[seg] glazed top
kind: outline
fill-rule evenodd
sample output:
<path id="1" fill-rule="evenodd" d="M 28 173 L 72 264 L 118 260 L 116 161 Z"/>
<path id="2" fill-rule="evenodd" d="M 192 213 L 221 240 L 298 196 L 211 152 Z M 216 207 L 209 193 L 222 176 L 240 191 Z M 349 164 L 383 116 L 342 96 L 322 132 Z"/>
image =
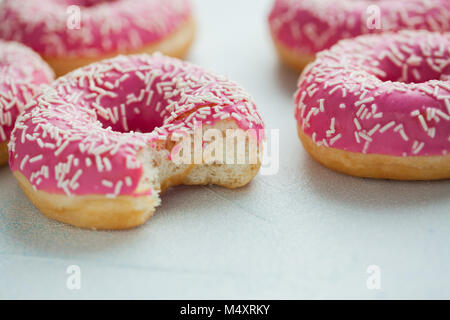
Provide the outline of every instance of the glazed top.
<path id="1" fill-rule="evenodd" d="M 137 159 L 137 154 L 145 145 L 154 146 L 156 141 L 171 139 L 172 136 L 190 134 L 197 125 L 211 125 L 221 120 L 233 120 L 242 130 L 253 129 L 257 135 L 263 128 L 263 123 L 251 98 L 238 85 L 224 78 L 182 61 L 157 54 L 151 56 L 146 55 L 120 56 L 76 70 L 57 80 L 33 101 L 18 119 L 9 145 L 10 155 L 10 166 L 13 171 L 19 170 L 36 189 L 54 193 L 65 193 L 69 195 L 102 194 L 112 197 L 119 195 L 137 195 L 136 189 L 143 173 L 142 163 Z M 152 190 L 145 190 L 145 195 Z"/>
<path id="2" fill-rule="evenodd" d="M 39 55 L 28 48 L 18 43 L 12 42 L 8 42 L 0 40 L 0 142 L 8 141 L 16 119 L 18 115 L 27 103 L 37 91 L 41 84 L 47 84 L 53 80 L 54 74 L 46 63 L 41 59 Z"/>
<path id="3" fill-rule="evenodd" d="M 329 48 L 338 41 L 342 39 L 351 38 L 364 34 L 374 32 L 397 31 L 403 29 L 412 29 L 416 30 L 423 29 L 431 31 L 450 31 L 450 1 L 445 0 L 313 0 L 276 0 L 269 17 L 270 28 L 274 37 L 284 45 L 304 54 L 312 55 L 319 51 Z M 380 8 L 380 29 L 372 29 L 375 24 L 373 8 Z M 369 7 L 374 4 L 378 7 Z"/>
<path id="4" fill-rule="evenodd" d="M 403 31 L 397 34 L 367 35 L 350 40 L 343 40 L 328 50 L 319 53 L 316 61 L 309 65 L 299 79 L 298 90 L 295 95 L 296 117 L 302 130 L 314 140 L 317 145 L 357 152 L 402 156 L 446 155 L 450 150 L 450 33 L 442 34 L 423 31 Z"/>
<path id="5" fill-rule="evenodd" d="M 111 53 L 132 51 L 161 40 L 179 27 L 191 17 L 191 0 L 38 0 L 5 0 L 0 3 L 0 38 L 19 41 L 32 48 L 39 53 L 47 57 L 68 57 L 77 56 L 88 57 Z M 81 11 L 80 29 L 75 29 L 71 27 L 76 26 L 74 12 L 70 9 L 71 5 L 76 5 Z"/>

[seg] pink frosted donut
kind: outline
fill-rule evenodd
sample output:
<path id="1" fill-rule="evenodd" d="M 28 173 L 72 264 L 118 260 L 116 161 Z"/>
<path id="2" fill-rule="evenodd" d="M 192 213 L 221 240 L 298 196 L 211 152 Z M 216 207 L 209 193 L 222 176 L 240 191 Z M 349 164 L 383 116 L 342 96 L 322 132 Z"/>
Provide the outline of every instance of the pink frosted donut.
<path id="1" fill-rule="evenodd" d="M 8 160 L 8 154 L 7 145 L 17 117 L 23 109 L 25 105 L 36 92 L 41 84 L 47 84 L 53 80 L 53 73 L 47 64 L 35 52 L 19 43 L 0 41 L 0 165 L 5 164 Z"/>
<path id="2" fill-rule="evenodd" d="M 194 31 L 194 19 L 192 15 L 190 0 L 33 0 L 4 0 L 0 5 L 0 38 L 22 42 L 36 51 L 51 65 L 58 76 L 81 66 L 122 53 L 138 53 L 145 52 L 149 53 L 160 51 L 166 54 L 178 57 L 184 56 L 193 39 Z"/>
<path id="3" fill-rule="evenodd" d="M 133 227 L 142 224 L 154 211 L 159 202 L 160 191 L 177 184 L 216 184 L 231 188 L 243 186 L 255 176 L 260 166 L 260 160 L 239 164 L 201 159 L 193 164 L 173 161 L 173 156 L 179 146 L 173 139 L 193 135 L 197 127 L 202 132 L 209 128 L 217 128 L 222 135 L 229 129 L 248 133 L 248 143 L 252 142 L 258 149 L 263 138 L 263 123 L 250 97 L 237 85 L 220 76 L 214 75 L 190 64 L 156 54 L 152 56 L 142 55 L 121 56 L 84 67 L 58 79 L 39 96 L 35 100 L 18 119 L 10 143 L 10 167 L 22 188 L 34 204 L 48 217 L 80 227 L 103 229 L 120 229 Z M 210 144 L 200 135 L 199 146 L 205 148 Z"/>
<path id="4" fill-rule="evenodd" d="M 422 29 L 432 31 L 450 31 L 450 1 L 445 0 L 335 0 L 275 0 L 269 19 L 271 33 L 280 56 L 289 65 L 300 70 L 307 64 L 313 60 L 316 53 L 329 48 L 341 39 L 351 38 L 361 35 L 374 32 L 398 31 L 403 29 L 416 30 Z"/>
<path id="5" fill-rule="evenodd" d="M 364 177 L 415 180 L 422 180 L 450 178 L 450 79 L 450 33 L 432 33 L 424 31 L 403 31 L 397 34 L 368 35 L 341 41 L 329 50 L 319 53 L 317 59 L 307 67 L 299 80 L 295 101 L 299 135 L 305 147 L 314 158 L 328 167 L 345 173 Z"/>

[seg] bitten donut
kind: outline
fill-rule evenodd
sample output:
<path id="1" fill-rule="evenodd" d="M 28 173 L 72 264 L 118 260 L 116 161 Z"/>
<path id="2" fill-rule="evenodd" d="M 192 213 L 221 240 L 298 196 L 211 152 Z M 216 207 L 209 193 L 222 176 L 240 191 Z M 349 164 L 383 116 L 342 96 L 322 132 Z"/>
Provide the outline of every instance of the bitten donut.
<path id="1" fill-rule="evenodd" d="M 32 48 L 42 56 L 50 65 L 58 76 L 62 75 L 76 68 L 119 54 L 146 53 L 160 52 L 175 57 L 183 57 L 192 43 L 195 29 L 190 0 L 39 0 L 4 0 L 0 5 L 0 38 L 19 41 Z"/>
<path id="2" fill-rule="evenodd" d="M 8 160 L 8 154 L 7 145 L 17 117 L 23 109 L 25 105 L 38 90 L 41 84 L 47 84 L 53 80 L 53 73 L 47 64 L 34 52 L 30 49 L 18 43 L 12 42 L 8 42 L 0 40 L 0 165 L 5 164 Z"/>
<path id="3" fill-rule="evenodd" d="M 246 184 L 256 175 L 260 165 L 259 157 L 252 157 L 252 151 L 259 151 L 264 137 L 264 126 L 252 100 L 239 86 L 228 80 L 187 63 L 157 54 L 151 56 L 143 55 L 120 56 L 78 69 L 57 80 L 34 100 L 18 119 L 9 144 L 11 168 L 21 187 L 30 199 L 47 217 L 80 227 L 102 229 L 123 229 L 137 226 L 145 222 L 160 202 L 159 192 L 178 184 L 217 184 L 232 189 Z M 245 133 L 244 149 L 226 149 L 225 156 L 241 153 L 246 157 L 242 162 L 200 157 L 200 161 L 175 161 L 174 156 L 178 153 L 184 155 L 189 153 L 189 148 L 182 148 L 177 139 L 195 136 L 192 141 L 199 139 L 191 150 L 195 157 L 194 149 L 205 150 L 214 142 L 231 133 Z M 219 135 L 207 137 L 205 132 L 213 127 Z"/>
<path id="4" fill-rule="evenodd" d="M 307 64 L 313 61 L 316 53 L 329 48 L 340 40 L 374 32 L 398 31 L 403 29 L 416 30 L 422 29 L 437 32 L 450 31 L 450 1 L 446 0 L 309 0 L 275 0 L 269 19 L 271 34 L 280 57 L 285 63 L 298 70 L 302 70 Z"/>
<path id="5" fill-rule="evenodd" d="M 295 115 L 298 122 L 298 134 L 304 146 L 311 156 L 329 168 L 348 174 L 362 177 L 407 180 L 429 180 L 450 178 L 450 33 L 431 33 L 424 31 L 403 31 L 397 34 L 367 35 L 339 42 L 329 50 L 319 53 L 316 61 L 309 65 L 299 79 L 298 90 L 295 96 Z"/>

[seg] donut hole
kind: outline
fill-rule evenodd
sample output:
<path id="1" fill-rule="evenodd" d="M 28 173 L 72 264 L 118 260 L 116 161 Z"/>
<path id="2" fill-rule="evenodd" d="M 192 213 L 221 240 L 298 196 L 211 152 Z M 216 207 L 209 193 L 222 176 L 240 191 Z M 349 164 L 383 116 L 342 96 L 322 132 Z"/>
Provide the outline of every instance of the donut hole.
<path id="1" fill-rule="evenodd" d="M 433 80 L 447 81 L 450 77 L 450 55 L 448 50 L 444 50 L 440 52 L 437 50 L 430 50 L 430 55 L 425 55 L 419 47 L 406 51 L 402 49 L 402 45 L 394 45 L 388 46 L 382 45 L 382 48 L 378 48 L 374 51 L 382 52 L 382 58 L 373 56 L 374 59 L 379 61 L 378 69 L 380 69 L 384 75 L 378 74 L 377 76 L 380 80 L 385 81 L 408 83 L 422 83 Z"/>
<path id="2" fill-rule="evenodd" d="M 167 102 L 163 95 L 165 92 L 158 92 L 157 87 L 147 90 L 140 86 L 136 86 L 136 83 L 142 83 L 137 81 L 136 75 L 130 75 L 126 80 L 122 81 L 119 87 L 115 90 L 116 97 L 105 96 L 100 101 L 100 106 L 94 103 L 95 100 L 89 100 L 91 107 L 97 114 L 97 120 L 101 123 L 104 128 L 110 127 L 114 131 L 122 133 L 132 132 L 151 133 L 155 128 L 160 127 L 164 124 L 164 120 L 171 115 L 165 109 Z M 108 107 L 103 109 L 102 105 Z M 151 91 L 151 98 L 148 96 Z"/>
<path id="3" fill-rule="evenodd" d="M 450 66 L 445 68 L 443 71 L 439 71 L 433 68 L 425 62 L 418 66 L 412 67 L 408 64 L 403 62 L 401 66 L 396 65 L 392 62 L 385 59 L 380 63 L 381 70 L 385 73 L 385 76 L 378 75 L 378 78 L 383 81 L 401 82 L 406 84 L 411 83 L 423 83 L 432 80 L 438 80 L 445 81 L 449 79 L 450 75 Z"/>
<path id="4" fill-rule="evenodd" d="M 104 128 L 110 127 L 114 131 L 122 133 L 132 132 L 149 133 L 155 130 L 154 129 L 163 125 L 164 120 L 154 109 L 146 107 L 140 104 L 135 104 L 135 105 L 126 107 L 124 112 L 120 107 L 113 107 L 113 115 L 106 115 L 102 112 L 96 111 L 98 117 L 97 118 Z M 121 116 L 125 112 L 127 116 Z"/>

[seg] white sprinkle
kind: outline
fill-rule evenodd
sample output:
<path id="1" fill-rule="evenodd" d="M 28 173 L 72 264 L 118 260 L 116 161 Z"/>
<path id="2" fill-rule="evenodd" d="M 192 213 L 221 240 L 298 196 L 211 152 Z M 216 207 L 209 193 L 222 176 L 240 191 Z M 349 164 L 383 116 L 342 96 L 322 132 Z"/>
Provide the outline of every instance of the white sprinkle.
<path id="1" fill-rule="evenodd" d="M 330 139 L 330 145 L 332 145 L 338 140 L 342 137 L 342 134 L 339 134 Z"/>
<path id="2" fill-rule="evenodd" d="M 43 155 L 42 154 L 37 156 L 36 156 L 30 159 L 29 162 L 29 163 L 33 163 L 39 161 L 43 159 Z"/>
<path id="3" fill-rule="evenodd" d="M 417 145 L 416 143 L 418 142 L 416 140 L 415 143 L 416 147 L 413 146 L 413 154 L 418 154 L 423 148 L 425 144 L 426 143 L 422 142 L 421 143 Z"/>
<path id="4" fill-rule="evenodd" d="M 20 170 L 23 170 L 25 165 L 29 158 L 29 155 L 26 155 L 22 160 L 20 164 Z"/>
<path id="5" fill-rule="evenodd" d="M 363 100 L 357 101 L 355 104 L 355 106 L 358 106 L 362 104 L 368 103 L 374 101 L 374 97 L 370 97 L 368 98 L 367 98 Z"/>
<path id="6" fill-rule="evenodd" d="M 354 123 L 357 129 L 357 130 L 361 130 L 362 128 L 357 118 L 354 118 Z"/>
<path id="7" fill-rule="evenodd" d="M 359 133 L 355 131 L 354 134 L 356 141 L 359 145 L 360 142 L 360 139 L 358 134 Z"/>
<path id="8" fill-rule="evenodd" d="M 395 125 L 395 121 L 392 121 L 382 127 L 379 131 L 381 132 L 379 133 L 383 133 L 393 126 Z"/>
<path id="9" fill-rule="evenodd" d="M 369 136 L 372 136 L 375 132 L 379 131 L 378 130 L 381 126 L 380 124 L 376 124 L 368 133 Z"/>
<path id="10" fill-rule="evenodd" d="M 113 187 L 114 184 L 110 181 L 105 179 L 104 178 L 101 182 L 102 185 L 109 188 Z"/>

